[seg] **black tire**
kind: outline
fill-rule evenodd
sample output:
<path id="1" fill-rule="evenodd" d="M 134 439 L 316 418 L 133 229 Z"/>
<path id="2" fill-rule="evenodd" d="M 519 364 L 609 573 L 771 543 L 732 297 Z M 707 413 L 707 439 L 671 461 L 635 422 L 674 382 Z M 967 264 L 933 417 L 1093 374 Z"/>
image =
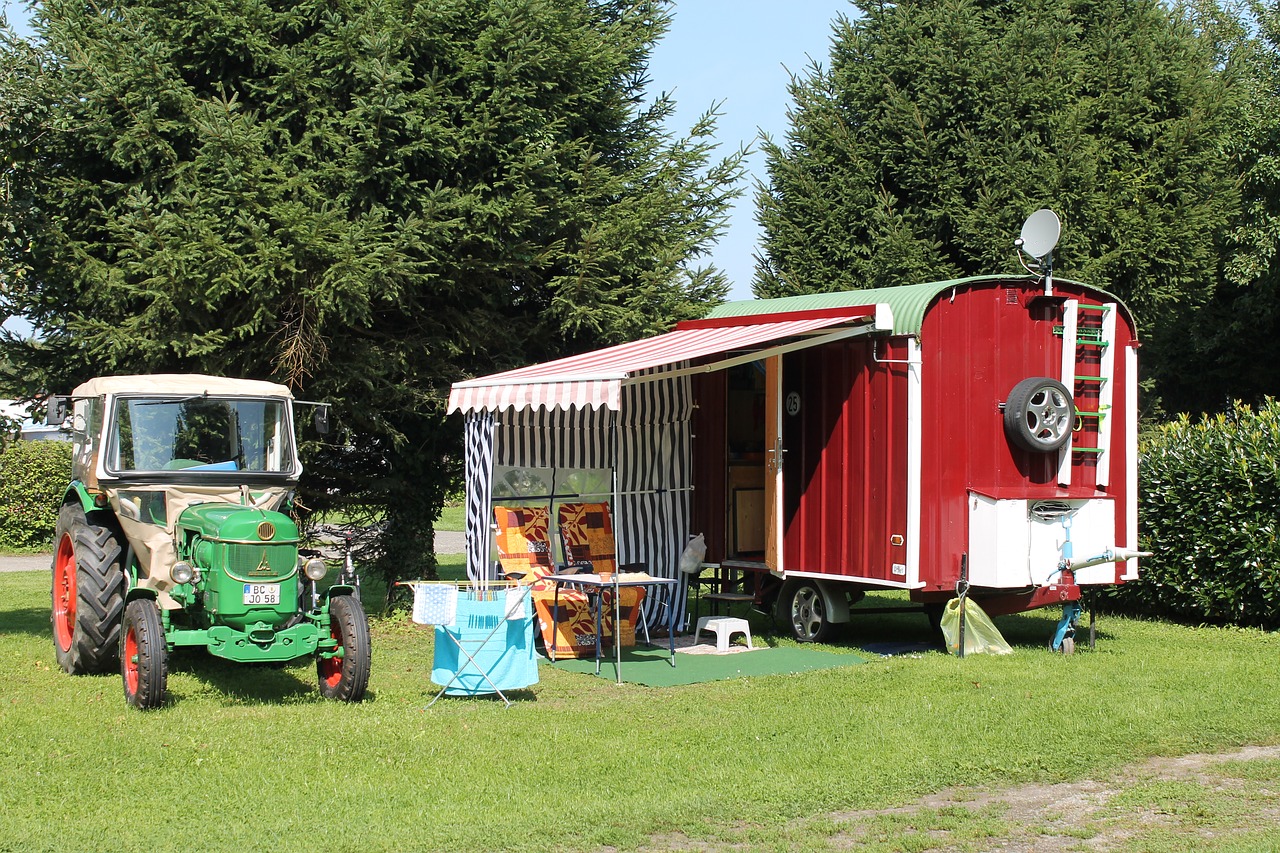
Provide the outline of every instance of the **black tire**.
<path id="1" fill-rule="evenodd" d="M 1058 450 L 1069 440 L 1075 419 L 1075 406 L 1070 392 L 1060 381 L 1046 377 L 1034 377 L 1020 381 L 1009 393 L 1003 413 L 1004 427 L 1008 438 L 1016 447 L 1033 452 L 1047 453 Z"/>
<path id="2" fill-rule="evenodd" d="M 164 705 L 167 694 L 167 647 L 157 603 L 150 599 L 141 598 L 130 601 L 125 610 L 121 634 L 120 661 L 125 699 L 131 705 L 141 710 L 155 709 Z"/>
<path id="3" fill-rule="evenodd" d="M 797 642 L 806 643 L 824 642 L 833 634 L 835 627 L 830 620 L 825 601 L 815 582 L 805 580 L 791 580 L 785 584 L 779 596 L 777 605 L 777 616 L 789 629 Z"/>
<path id="4" fill-rule="evenodd" d="M 350 595 L 336 595 L 329 600 L 329 609 L 331 636 L 338 641 L 343 653 L 341 657 L 326 658 L 317 656 L 317 672 L 320 692 L 326 698 L 352 702 L 362 701 L 367 688 L 371 667 L 371 643 L 366 615 L 359 600 Z"/>
<path id="5" fill-rule="evenodd" d="M 78 503 L 68 503 L 60 509 L 55 533 L 51 596 L 51 625 L 58 664 L 69 674 L 107 673 L 116 667 L 118 659 L 122 613 L 124 609 L 125 578 L 121 562 L 122 549 L 118 535 L 110 528 L 91 523 Z"/>

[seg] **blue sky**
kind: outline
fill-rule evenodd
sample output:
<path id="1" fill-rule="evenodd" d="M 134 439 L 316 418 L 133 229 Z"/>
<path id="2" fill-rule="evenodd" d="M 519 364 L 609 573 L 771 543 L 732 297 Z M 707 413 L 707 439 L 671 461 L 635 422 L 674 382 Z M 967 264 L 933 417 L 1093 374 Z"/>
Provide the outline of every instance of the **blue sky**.
<path id="1" fill-rule="evenodd" d="M 779 139 L 785 134 L 790 73 L 803 73 L 812 58 L 826 64 L 833 21 L 840 12 L 852 15 L 855 9 L 845 0 L 676 0 L 672 27 L 652 55 L 650 69 L 653 92 L 672 92 L 678 107 L 669 129 L 676 135 L 688 130 L 700 114 L 715 103 L 722 103 L 717 135 L 723 154 L 753 143 L 761 130 Z M 754 181 L 765 177 L 763 157 L 757 152 L 748 159 L 744 195 L 736 204 L 727 229 L 709 260 L 726 273 L 733 286 L 729 298 L 748 299 L 759 230 L 754 215 Z M 10 21 L 22 25 L 26 18 L 25 3 L 0 0 Z"/>
<path id="2" fill-rule="evenodd" d="M 732 3 L 717 0 L 685 0 L 676 4 L 671 28 L 651 57 L 650 72 L 654 90 L 673 93 L 678 109 L 671 126 L 673 133 L 688 129 L 706 108 L 723 101 L 717 136 L 725 153 L 754 142 L 761 130 L 779 140 L 785 136 L 789 75 L 804 73 L 812 58 L 826 65 L 834 19 L 842 12 L 851 16 L 857 10 L 846 0 L 741 0 Z M 754 181 L 766 179 L 763 156 L 757 151 L 748 158 L 746 193 L 737 202 L 726 233 L 720 240 L 710 260 L 727 274 L 733 286 L 730 298 L 749 299 L 759 229 L 755 222 Z"/>

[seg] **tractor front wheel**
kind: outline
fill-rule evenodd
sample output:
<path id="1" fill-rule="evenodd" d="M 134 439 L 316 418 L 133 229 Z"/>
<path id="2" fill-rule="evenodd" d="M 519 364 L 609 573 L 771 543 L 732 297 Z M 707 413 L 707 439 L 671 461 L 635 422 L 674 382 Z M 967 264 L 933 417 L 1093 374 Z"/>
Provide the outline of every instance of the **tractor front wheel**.
<path id="1" fill-rule="evenodd" d="M 338 642 L 340 654 L 331 657 L 317 656 L 317 670 L 320 692 L 326 698 L 354 702 L 362 701 L 366 691 L 371 667 L 371 644 L 367 619 L 360 601 L 350 595 L 336 595 L 329 600 L 330 636 Z"/>
<path id="2" fill-rule="evenodd" d="M 62 507 L 57 521 L 52 572 L 51 619 L 57 662 L 67 673 L 78 674 L 107 672 L 115 665 L 119 648 L 121 614 L 124 607 L 124 574 L 121 564 L 121 544 L 112 528 L 92 524 L 79 504 L 69 503 Z"/>
<path id="3" fill-rule="evenodd" d="M 132 705 L 142 711 L 157 708 L 164 704 L 167 692 L 167 647 L 157 603 L 149 599 L 135 599 L 125 608 L 120 654 L 125 699 Z"/>

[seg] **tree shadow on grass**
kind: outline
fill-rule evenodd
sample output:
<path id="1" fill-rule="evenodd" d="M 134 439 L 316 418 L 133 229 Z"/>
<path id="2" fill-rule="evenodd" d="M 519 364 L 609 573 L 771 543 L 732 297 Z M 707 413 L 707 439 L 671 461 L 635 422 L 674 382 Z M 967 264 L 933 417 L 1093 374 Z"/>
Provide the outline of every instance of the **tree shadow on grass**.
<path id="1" fill-rule="evenodd" d="M 868 596 L 866 606 L 850 608 L 851 622 L 839 626 L 827 643 L 883 656 L 927 653 L 931 652 L 947 653 L 940 631 L 935 630 L 921 607 L 892 598 Z M 1029 612 L 995 617 L 993 622 L 1008 644 L 1016 650 L 1049 649 L 1056 629 L 1060 608 L 1052 607 Z M 1076 649 L 1086 648 L 1089 641 L 1087 615 L 1075 633 Z M 1101 626 L 1101 619 L 1095 635 L 1099 643 L 1114 637 Z M 900 607 L 900 612 L 866 612 L 868 608 Z M 779 636 L 789 637 L 789 631 L 783 626 L 774 626 Z M 773 626 L 773 620 L 762 616 Z"/>
<path id="2" fill-rule="evenodd" d="M 304 670 L 300 664 L 277 665 L 237 663 L 216 657 L 199 648 L 174 650 L 169 657 L 169 673 L 189 675 L 213 691 L 222 694 L 226 705 L 254 705 L 296 702 L 309 695 L 317 695 L 315 685 L 303 681 L 303 675 L 312 670 Z"/>
<path id="3" fill-rule="evenodd" d="M 319 694 L 314 658 L 310 657 L 285 664 L 258 664 L 233 662 L 209 654 L 200 649 L 182 649 L 170 654 L 169 672 L 189 675 L 223 696 L 223 703 L 229 705 L 270 705 L 328 701 Z M 372 702 L 376 698 L 372 690 L 365 694 L 364 702 Z M 182 699 L 171 692 L 171 701 L 176 703 Z"/>
<path id="4" fill-rule="evenodd" d="M 0 633 L 16 634 L 21 633 L 37 637 L 51 637 L 50 611 L 48 607 L 39 608 L 20 608 L 5 610 L 0 610 Z"/>

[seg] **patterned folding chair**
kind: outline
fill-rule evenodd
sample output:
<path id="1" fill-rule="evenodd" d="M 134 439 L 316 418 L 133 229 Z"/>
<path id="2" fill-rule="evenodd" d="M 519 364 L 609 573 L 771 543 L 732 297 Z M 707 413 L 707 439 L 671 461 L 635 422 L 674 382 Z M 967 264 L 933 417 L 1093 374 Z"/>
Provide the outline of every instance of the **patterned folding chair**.
<path id="1" fill-rule="evenodd" d="M 557 599 L 555 584 L 545 578 L 556 572 L 552 559 L 548 509 L 544 507 L 499 507 L 494 508 L 497 531 L 498 558 L 502 573 L 506 578 L 530 586 L 539 629 L 545 648 L 553 658 L 577 657 L 594 657 L 596 649 L 594 616 L 590 600 L 582 590 L 561 588 Z M 610 613 L 602 627 L 602 646 L 612 639 L 612 617 Z"/>
<path id="2" fill-rule="evenodd" d="M 619 571 L 616 555 L 616 546 L 608 503 L 565 503 L 558 508 L 558 526 L 566 561 L 570 566 L 594 573 Z M 623 587 L 619 592 L 619 608 L 621 616 L 619 635 L 623 646 L 633 646 L 636 642 L 635 633 L 646 591 L 641 586 Z M 631 571 L 644 571 L 643 565 L 621 567 Z M 613 607 L 611 601 L 608 610 L 612 616 Z"/>

